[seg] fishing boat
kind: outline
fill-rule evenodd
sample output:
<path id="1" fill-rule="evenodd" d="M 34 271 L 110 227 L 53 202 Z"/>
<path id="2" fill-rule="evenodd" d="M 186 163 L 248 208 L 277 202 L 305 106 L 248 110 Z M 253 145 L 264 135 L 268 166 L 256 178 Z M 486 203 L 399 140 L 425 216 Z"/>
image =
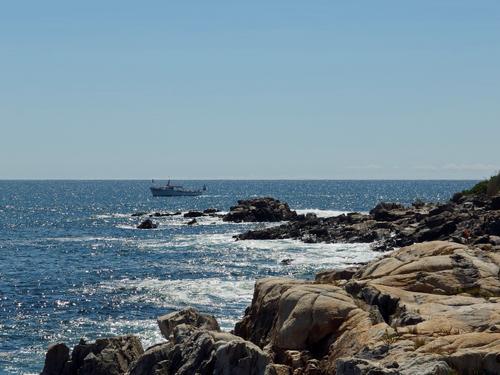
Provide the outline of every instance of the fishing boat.
<path id="1" fill-rule="evenodd" d="M 185 189 L 185 188 L 179 185 L 174 185 L 170 184 L 170 180 L 168 180 L 167 184 L 162 186 L 151 186 L 150 189 L 154 197 L 161 197 L 184 196 L 199 196 L 203 194 L 206 190 L 206 185 L 203 186 L 202 189 L 196 190 Z M 155 180 L 152 180 L 153 185 Z"/>

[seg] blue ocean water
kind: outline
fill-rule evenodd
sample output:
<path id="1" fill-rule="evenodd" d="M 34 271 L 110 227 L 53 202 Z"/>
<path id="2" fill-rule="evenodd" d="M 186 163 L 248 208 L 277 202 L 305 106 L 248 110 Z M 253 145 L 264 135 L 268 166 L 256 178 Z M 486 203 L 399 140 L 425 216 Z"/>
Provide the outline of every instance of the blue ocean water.
<path id="1" fill-rule="evenodd" d="M 43 365 L 44 353 L 50 343 L 63 341 L 73 346 L 82 336 L 89 339 L 126 333 L 139 334 L 145 347 L 162 340 L 156 325 L 155 317 L 190 305 L 215 315 L 224 329 L 231 329 L 251 300 L 254 280 L 261 277 L 282 275 L 309 279 L 322 269 L 353 264 L 369 260 L 379 255 L 371 251 L 367 244 L 305 244 L 294 241 L 233 241 L 233 235 L 265 224 L 238 224 L 224 223 L 216 218 L 202 217 L 196 226 L 184 225 L 189 220 L 179 216 L 158 218 L 159 228 L 155 230 L 134 229 L 141 219 L 130 215 L 139 211 L 178 211 L 199 210 L 213 207 L 226 211 L 239 199 L 257 196 L 272 196 L 288 202 L 293 209 L 315 212 L 322 216 L 334 215 L 344 211 L 367 211 L 380 201 L 396 201 L 409 204 L 417 198 L 429 201 L 441 201 L 449 199 L 453 193 L 473 185 L 477 181 L 175 181 L 196 189 L 206 183 L 209 194 L 198 197 L 152 198 L 148 181 L 0 181 L 0 374 L 39 373 Z M 285 258 L 294 258 L 291 265 L 282 265 L 280 261 Z"/>

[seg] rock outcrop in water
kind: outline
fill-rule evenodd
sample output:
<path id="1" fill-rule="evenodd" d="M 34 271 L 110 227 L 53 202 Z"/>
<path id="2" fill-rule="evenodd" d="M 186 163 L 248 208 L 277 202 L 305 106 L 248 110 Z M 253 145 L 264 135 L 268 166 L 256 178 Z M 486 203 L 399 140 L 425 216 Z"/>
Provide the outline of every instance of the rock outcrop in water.
<path id="1" fill-rule="evenodd" d="M 289 208 L 288 204 L 269 197 L 265 197 L 263 198 L 257 198 L 246 200 L 239 200 L 237 205 L 230 208 L 230 212 L 223 217 L 223 221 L 234 222 L 275 222 L 293 220 L 297 218 L 297 213 Z"/>
<path id="2" fill-rule="evenodd" d="M 239 240 L 254 239 L 283 239 L 287 238 L 296 239 L 309 243 L 323 242 L 328 243 L 375 243 L 374 248 L 384 250 L 420 242 L 438 240 L 449 240 L 460 243 L 481 243 L 500 244 L 500 196 L 491 197 L 480 195 L 465 196 L 459 194 L 445 204 L 425 204 L 419 201 L 409 207 L 393 203 L 380 203 L 367 214 L 354 213 L 326 218 L 307 217 L 301 220 L 297 220 L 275 227 L 251 231 L 235 236 Z"/>
<path id="3" fill-rule="evenodd" d="M 150 219 L 147 219 L 143 221 L 137 226 L 137 229 L 154 229 L 158 227 L 158 224 L 154 222 Z"/>

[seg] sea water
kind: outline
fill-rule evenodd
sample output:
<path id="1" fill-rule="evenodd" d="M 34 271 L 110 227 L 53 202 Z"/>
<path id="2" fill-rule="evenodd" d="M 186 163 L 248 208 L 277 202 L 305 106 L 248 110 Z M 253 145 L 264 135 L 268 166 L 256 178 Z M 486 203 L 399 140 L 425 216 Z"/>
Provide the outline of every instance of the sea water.
<path id="1" fill-rule="evenodd" d="M 239 199 L 261 196 L 271 196 L 283 200 L 300 213 L 313 212 L 320 216 L 331 216 L 351 211 L 366 212 L 380 201 L 395 201 L 408 204 L 417 199 L 428 201 L 445 201 L 454 193 L 471 186 L 477 181 L 175 181 L 191 189 L 207 185 L 207 194 L 199 197 L 173 197 L 153 198 L 149 190 L 149 181 L 0 181 L 0 374 L 38 373 L 42 370 L 45 351 L 50 343 L 64 342 L 73 347 L 82 336 L 88 339 L 130 333 L 139 335 L 145 348 L 163 340 L 156 325 L 156 317 L 169 312 L 191 306 L 216 316 L 223 329 L 230 330 L 251 301 L 255 278 L 282 276 L 310 279 L 319 271 L 334 267 L 343 267 L 368 261 L 380 255 L 365 244 L 306 244 L 291 240 L 269 241 L 234 241 L 233 236 L 244 231 L 273 224 L 252 223 L 242 224 L 226 223 L 215 217 L 198 218 L 198 225 L 186 226 L 188 219 L 178 216 L 154 218 L 159 224 L 158 229 L 150 230 L 135 229 L 141 218 L 130 216 L 136 212 L 176 211 L 201 210 L 213 207 L 227 212 Z M 294 259 L 288 266 L 280 262 L 284 259 Z"/>

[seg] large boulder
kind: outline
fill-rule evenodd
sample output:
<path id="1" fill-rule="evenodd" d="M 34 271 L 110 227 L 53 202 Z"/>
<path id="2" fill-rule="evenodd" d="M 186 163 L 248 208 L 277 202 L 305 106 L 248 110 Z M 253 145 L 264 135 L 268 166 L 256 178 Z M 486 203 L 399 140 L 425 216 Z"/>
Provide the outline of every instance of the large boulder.
<path id="1" fill-rule="evenodd" d="M 268 197 L 263 198 L 257 198 L 246 200 L 239 200 L 237 205 L 230 208 L 230 212 L 223 217 L 223 221 L 234 222 L 273 222 L 293 220 L 297 217 L 297 213 L 289 208 L 287 203 Z"/>
<path id="2" fill-rule="evenodd" d="M 212 315 L 204 314 L 199 313 L 195 308 L 188 308 L 183 310 L 170 313 L 162 316 L 157 319 L 158 325 L 162 334 L 166 339 L 170 339 L 176 327 L 182 324 L 205 330 L 219 331 L 220 329 L 218 322 Z"/>

